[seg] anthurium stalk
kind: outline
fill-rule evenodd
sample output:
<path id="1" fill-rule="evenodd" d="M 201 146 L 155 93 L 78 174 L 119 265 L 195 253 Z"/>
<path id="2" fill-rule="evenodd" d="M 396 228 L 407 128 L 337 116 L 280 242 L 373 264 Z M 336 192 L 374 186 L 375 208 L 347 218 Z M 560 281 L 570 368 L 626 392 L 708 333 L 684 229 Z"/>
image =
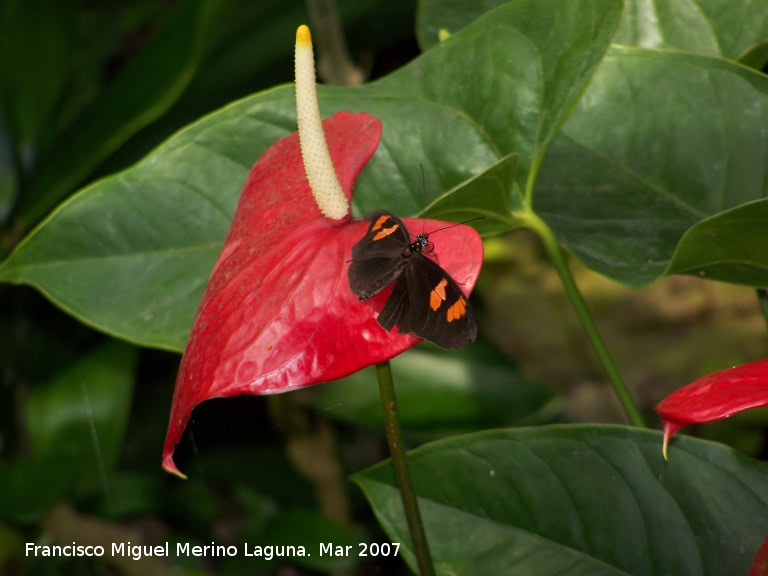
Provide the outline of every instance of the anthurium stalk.
<path id="1" fill-rule="evenodd" d="M 323 215 L 332 220 L 341 220 L 349 215 L 349 204 L 336 175 L 324 134 L 317 95 L 314 60 L 310 29 L 305 25 L 300 25 L 296 33 L 295 58 L 295 85 L 298 129 L 302 158 L 312 193 Z"/>

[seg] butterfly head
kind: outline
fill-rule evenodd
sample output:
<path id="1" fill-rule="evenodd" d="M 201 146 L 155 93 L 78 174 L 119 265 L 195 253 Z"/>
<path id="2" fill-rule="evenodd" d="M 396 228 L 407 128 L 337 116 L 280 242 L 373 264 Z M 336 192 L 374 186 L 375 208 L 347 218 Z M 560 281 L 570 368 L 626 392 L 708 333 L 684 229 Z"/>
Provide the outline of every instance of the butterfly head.
<path id="1" fill-rule="evenodd" d="M 414 242 L 408 245 L 403 252 L 403 255 L 406 259 L 414 254 L 420 254 L 423 252 L 430 253 L 434 250 L 434 246 L 432 242 L 430 242 L 428 238 L 429 234 L 418 234 Z"/>
<path id="2" fill-rule="evenodd" d="M 424 252 L 429 253 L 433 252 L 434 248 L 434 244 L 429 240 L 429 234 L 423 233 L 417 235 L 416 241 L 421 247 L 420 251 Z"/>

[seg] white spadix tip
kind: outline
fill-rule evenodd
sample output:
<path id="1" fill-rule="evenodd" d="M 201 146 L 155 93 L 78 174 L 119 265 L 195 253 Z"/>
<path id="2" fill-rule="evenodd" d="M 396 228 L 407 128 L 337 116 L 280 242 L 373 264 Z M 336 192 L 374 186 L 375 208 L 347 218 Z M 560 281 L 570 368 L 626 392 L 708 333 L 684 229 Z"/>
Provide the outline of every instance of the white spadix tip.
<path id="1" fill-rule="evenodd" d="M 345 218 L 349 212 L 349 203 L 340 185 L 331 160 L 323 130 L 317 94 L 314 61 L 310 30 L 305 24 L 297 28 L 295 52 L 295 86 L 298 129 L 303 162 L 312 193 L 323 215 L 330 219 L 339 220 Z"/>

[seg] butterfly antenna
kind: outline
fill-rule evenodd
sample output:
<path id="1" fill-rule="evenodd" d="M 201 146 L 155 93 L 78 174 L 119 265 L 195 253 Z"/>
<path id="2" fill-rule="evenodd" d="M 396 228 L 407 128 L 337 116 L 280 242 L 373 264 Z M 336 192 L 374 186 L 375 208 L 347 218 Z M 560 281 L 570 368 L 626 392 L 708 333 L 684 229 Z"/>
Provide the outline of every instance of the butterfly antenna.
<path id="1" fill-rule="evenodd" d="M 480 217 L 476 217 L 457 223 L 451 224 L 451 225 L 436 229 L 437 230 L 432 230 L 429 235 L 435 234 L 434 233 L 461 225 L 478 220 L 484 219 L 486 218 L 482 216 L 478 216 Z"/>

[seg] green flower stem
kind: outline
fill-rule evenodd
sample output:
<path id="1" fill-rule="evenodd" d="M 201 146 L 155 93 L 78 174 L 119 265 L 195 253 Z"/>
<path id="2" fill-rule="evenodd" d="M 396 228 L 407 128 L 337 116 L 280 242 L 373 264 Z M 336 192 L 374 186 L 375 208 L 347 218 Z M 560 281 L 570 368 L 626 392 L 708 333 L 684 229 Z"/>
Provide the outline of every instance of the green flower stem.
<path id="1" fill-rule="evenodd" d="M 376 365 L 381 401 L 384 415 L 385 425 L 395 476 L 399 489 L 416 559 L 420 576 L 434 576 L 435 572 L 416 496 L 412 483 L 405 449 L 403 443 L 390 364 L 388 361 Z"/>
<path id="2" fill-rule="evenodd" d="M 597 357 L 602 365 L 630 423 L 635 426 L 646 427 L 644 420 L 638 408 L 625 384 L 602 339 L 571 274 L 561 248 L 551 228 L 532 211 L 515 215 L 522 221 L 523 225 L 536 233 L 540 238 L 561 280 L 563 287 Z"/>

